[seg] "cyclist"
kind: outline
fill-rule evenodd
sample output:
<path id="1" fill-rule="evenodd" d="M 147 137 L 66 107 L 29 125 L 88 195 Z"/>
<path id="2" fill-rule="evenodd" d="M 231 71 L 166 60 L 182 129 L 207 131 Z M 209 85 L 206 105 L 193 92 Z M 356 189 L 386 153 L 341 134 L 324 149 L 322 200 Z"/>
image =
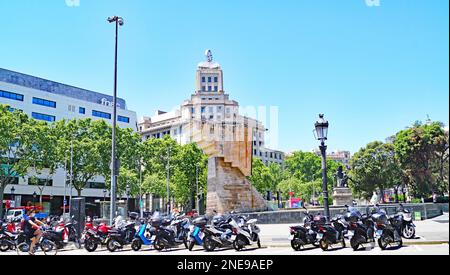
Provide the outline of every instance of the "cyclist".
<path id="1" fill-rule="evenodd" d="M 37 219 L 35 218 L 36 210 L 32 209 L 24 217 L 24 233 L 26 234 L 27 238 L 32 240 L 32 241 L 29 252 L 30 255 L 34 255 L 34 248 L 36 244 L 41 237 L 43 233 L 41 228 L 46 225 L 45 224 Z"/>

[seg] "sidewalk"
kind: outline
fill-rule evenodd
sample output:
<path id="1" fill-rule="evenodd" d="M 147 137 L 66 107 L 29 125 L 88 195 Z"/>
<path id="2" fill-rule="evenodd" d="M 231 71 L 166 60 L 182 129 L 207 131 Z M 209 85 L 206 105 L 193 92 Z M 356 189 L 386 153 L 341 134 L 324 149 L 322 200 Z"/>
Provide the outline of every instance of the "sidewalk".
<path id="1" fill-rule="evenodd" d="M 416 239 L 410 240 L 404 240 L 404 245 L 425 245 L 449 243 L 449 214 L 445 213 L 444 215 L 430 220 L 415 222 L 416 226 Z M 295 225 L 301 224 L 301 222 L 298 224 L 284 224 L 262 225 L 258 225 L 261 229 L 261 242 L 267 246 L 276 247 L 287 247 L 291 245 L 288 239 L 290 234 L 289 227 Z"/>

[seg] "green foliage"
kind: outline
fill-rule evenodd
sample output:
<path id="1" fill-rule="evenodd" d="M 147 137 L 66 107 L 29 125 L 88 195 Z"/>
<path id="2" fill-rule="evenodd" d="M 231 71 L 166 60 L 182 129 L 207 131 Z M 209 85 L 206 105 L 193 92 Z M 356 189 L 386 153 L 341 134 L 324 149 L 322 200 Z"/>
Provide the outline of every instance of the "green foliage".
<path id="1" fill-rule="evenodd" d="M 448 176 L 448 171 L 449 141 L 448 134 L 442 128 L 442 123 L 437 122 L 424 125 L 419 124 L 398 133 L 395 138 L 394 144 L 395 148 L 395 152 L 399 159 L 402 168 L 407 178 L 407 183 L 415 197 L 424 197 L 429 196 L 434 192 L 442 194 L 449 191 Z"/>
<path id="2" fill-rule="evenodd" d="M 393 144 L 385 144 L 381 142 L 372 142 L 355 154 L 352 158 L 350 164 L 352 168 L 351 173 L 352 180 L 349 184 L 355 194 L 363 198 L 368 199 L 372 196 L 373 192 L 388 189 L 402 184 L 402 172 L 398 161 L 395 155 Z"/>

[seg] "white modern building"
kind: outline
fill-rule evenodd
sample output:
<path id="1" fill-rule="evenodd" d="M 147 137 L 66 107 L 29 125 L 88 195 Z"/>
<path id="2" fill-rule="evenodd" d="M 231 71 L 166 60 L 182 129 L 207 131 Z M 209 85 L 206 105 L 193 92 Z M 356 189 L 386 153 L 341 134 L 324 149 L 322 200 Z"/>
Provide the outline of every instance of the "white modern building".
<path id="1" fill-rule="evenodd" d="M 20 73 L 0 68 L 0 104 L 9 105 L 11 109 L 18 109 L 35 119 L 52 122 L 60 120 L 81 119 L 85 118 L 100 119 L 112 124 L 113 104 L 112 96 L 107 95 Z M 11 187 L 15 189 L 14 196 L 16 205 L 24 205 L 30 202 L 35 202 L 34 193 L 40 194 L 41 190 L 44 198 L 44 208 L 51 209 L 53 213 L 62 207 L 64 194 L 70 195 L 68 188 L 65 188 L 64 183 L 67 175 L 64 169 L 58 169 L 49 186 L 45 187 L 29 184 L 29 177 L 17 178 L 16 185 L 8 186 L 5 191 L 6 197 L 11 199 Z M 135 112 L 127 109 L 125 100 L 117 99 L 118 127 L 137 129 L 137 117 Z M 87 198 L 87 203 L 92 203 L 97 199 L 103 199 L 104 195 L 105 183 L 103 177 L 97 177 L 82 191 L 82 196 Z M 72 195 L 77 196 L 76 191 L 72 189 Z"/>
<path id="2" fill-rule="evenodd" d="M 170 112 L 157 111 L 155 115 L 151 117 L 143 117 L 138 123 L 139 130 L 144 140 L 152 138 L 161 138 L 167 135 L 171 136 L 181 144 L 187 144 L 192 142 L 193 134 L 190 126 L 192 121 L 203 121 L 218 124 L 231 124 L 240 121 L 246 121 L 254 126 L 253 139 L 253 155 L 260 158 L 267 165 L 272 162 L 282 165 L 284 162 L 284 153 L 280 151 L 269 149 L 265 147 L 265 135 L 266 129 L 263 124 L 255 119 L 240 115 L 238 102 L 230 99 L 229 94 L 225 93 L 223 77 L 223 72 L 220 65 L 213 61 L 211 51 L 206 52 L 207 60 L 198 64 L 196 75 L 196 89 L 189 99 L 183 102 L 178 109 Z"/>

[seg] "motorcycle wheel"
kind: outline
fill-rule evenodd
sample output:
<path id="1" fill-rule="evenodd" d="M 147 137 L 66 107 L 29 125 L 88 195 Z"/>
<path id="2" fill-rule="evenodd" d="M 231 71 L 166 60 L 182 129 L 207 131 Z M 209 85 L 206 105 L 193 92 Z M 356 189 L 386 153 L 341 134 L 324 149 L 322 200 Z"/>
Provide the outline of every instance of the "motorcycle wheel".
<path id="1" fill-rule="evenodd" d="M 353 237 L 352 239 L 351 237 L 350 244 L 351 246 L 354 251 L 357 251 L 359 248 L 360 244 L 358 240 L 357 241 L 355 237 Z"/>
<path id="2" fill-rule="evenodd" d="M 187 237 L 185 236 L 183 239 L 183 243 L 186 249 L 190 248 L 189 247 L 189 245 Z"/>
<path id="3" fill-rule="evenodd" d="M 106 244 L 107 248 L 110 252 L 115 252 L 117 250 L 117 246 L 114 244 L 115 240 L 111 239 L 109 239 Z"/>
<path id="4" fill-rule="evenodd" d="M 86 239 L 84 244 L 84 248 L 89 252 L 93 252 L 97 250 L 98 244 L 93 241 L 89 240 L 91 239 Z"/>
<path id="5" fill-rule="evenodd" d="M 1 252 L 5 252 L 9 250 L 10 249 L 10 245 L 4 240 L 0 243 L 0 250 Z"/>
<path id="6" fill-rule="evenodd" d="M 291 247 L 296 251 L 301 251 L 302 249 L 302 245 L 299 240 L 294 239 L 294 240 L 291 241 Z"/>
<path id="7" fill-rule="evenodd" d="M 245 248 L 246 241 L 244 236 L 239 235 L 233 243 L 233 246 L 236 251 L 240 251 Z"/>
<path id="8" fill-rule="evenodd" d="M 386 239 L 387 237 L 383 235 L 379 238 L 378 243 L 378 244 L 381 249 L 382 250 L 386 250 L 388 245 L 389 245 L 388 241 Z"/>
<path id="9" fill-rule="evenodd" d="M 215 250 L 216 247 L 214 242 L 211 237 L 209 237 L 209 236 L 205 238 L 204 243 L 204 248 L 207 252 L 211 252 Z"/>
<path id="10" fill-rule="evenodd" d="M 188 250 L 191 251 L 192 251 L 195 245 L 195 240 L 191 240 L 189 244 Z"/>
<path id="11" fill-rule="evenodd" d="M 414 227 L 408 224 L 403 228 L 402 233 L 403 237 L 407 239 L 413 239 L 415 236 L 416 232 Z"/>
<path id="12" fill-rule="evenodd" d="M 329 245 L 328 241 L 324 238 L 322 239 L 321 239 L 319 244 L 321 249 L 324 251 L 328 251 Z"/>
<path id="13" fill-rule="evenodd" d="M 158 238 L 156 239 L 155 240 L 153 245 L 154 247 L 157 251 L 161 251 L 164 250 L 164 246 Z"/>
<path id="14" fill-rule="evenodd" d="M 137 251 L 141 250 L 142 246 L 142 241 L 139 239 L 134 239 L 131 244 L 131 248 L 135 251 L 137 252 Z"/>

